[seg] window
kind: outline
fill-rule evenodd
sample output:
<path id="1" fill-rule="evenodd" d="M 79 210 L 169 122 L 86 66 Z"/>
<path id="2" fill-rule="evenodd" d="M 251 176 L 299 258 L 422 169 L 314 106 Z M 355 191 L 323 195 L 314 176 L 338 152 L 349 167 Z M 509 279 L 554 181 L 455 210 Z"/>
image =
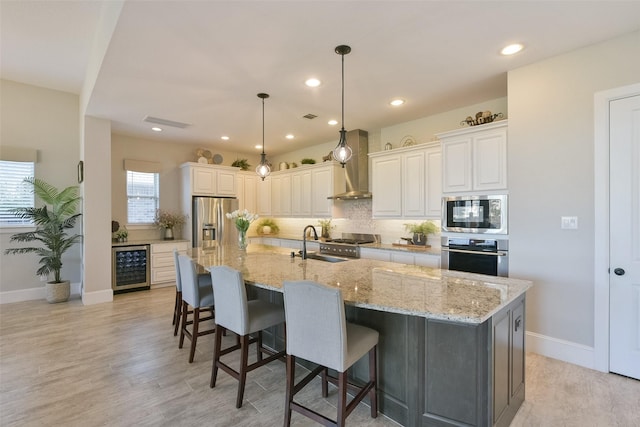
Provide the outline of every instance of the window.
<path id="1" fill-rule="evenodd" d="M 34 163 L 30 162 L 8 161 L 0 160 L 0 226 L 26 225 L 31 223 L 29 221 L 15 217 L 11 210 L 17 208 L 34 207 L 34 195 L 31 186 L 23 182 L 24 178 L 34 176 Z"/>
<path id="2" fill-rule="evenodd" d="M 136 172 L 127 170 L 127 199 L 128 223 L 133 224 L 138 224 L 153 223 L 156 211 L 159 205 L 159 174 L 155 173 Z"/>

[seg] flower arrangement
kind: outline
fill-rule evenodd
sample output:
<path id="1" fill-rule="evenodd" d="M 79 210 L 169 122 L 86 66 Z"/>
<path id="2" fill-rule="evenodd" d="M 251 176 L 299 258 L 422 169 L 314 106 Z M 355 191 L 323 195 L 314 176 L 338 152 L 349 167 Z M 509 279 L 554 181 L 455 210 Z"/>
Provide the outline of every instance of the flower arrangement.
<path id="1" fill-rule="evenodd" d="M 186 222 L 187 216 L 182 214 L 165 211 L 158 209 L 155 216 L 154 223 L 156 227 L 166 229 L 171 229 L 175 227 L 180 227 Z"/>
<path id="2" fill-rule="evenodd" d="M 328 219 L 322 219 L 318 220 L 318 223 L 321 227 L 321 236 L 325 238 L 330 238 L 330 230 L 336 226 L 331 224 L 332 219 L 330 218 Z"/>
<path id="3" fill-rule="evenodd" d="M 263 218 L 258 224 L 258 234 L 277 234 L 279 231 L 279 227 L 275 221 L 275 220 L 268 218 Z M 267 231 L 264 227 L 268 227 Z"/>
<path id="4" fill-rule="evenodd" d="M 247 231 L 251 223 L 260 217 L 256 214 L 251 213 L 246 209 L 242 210 L 236 210 L 230 213 L 226 213 L 226 218 L 234 220 L 236 228 L 240 231 L 245 232 Z"/>

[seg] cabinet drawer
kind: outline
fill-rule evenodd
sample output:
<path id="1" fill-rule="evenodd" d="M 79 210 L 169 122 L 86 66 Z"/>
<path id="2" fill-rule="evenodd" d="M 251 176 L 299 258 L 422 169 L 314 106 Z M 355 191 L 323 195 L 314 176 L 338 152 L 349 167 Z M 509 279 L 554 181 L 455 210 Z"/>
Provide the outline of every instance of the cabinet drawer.
<path id="1" fill-rule="evenodd" d="M 171 282 L 176 280 L 176 275 L 175 268 L 164 268 L 152 269 L 151 276 L 151 283 L 153 284 L 167 282 Z"/>
<path id="2" fill-rule="evenodd" d="M 151 254 L 151 268 L 155 269 L 156 268 L 163 268 L 168 267 L 175 268 L 175 264 L 173 254 L 160 254 Z"/>
<path id="3" fill-rule="evenodd" d="M 151 253 L 172 253 L 174 249 L 177 249 L 180 253 L 184 253 L 188 248 L 188 242 L 179 242 L 159 243 L 155 243 L 151 244 Z"/>

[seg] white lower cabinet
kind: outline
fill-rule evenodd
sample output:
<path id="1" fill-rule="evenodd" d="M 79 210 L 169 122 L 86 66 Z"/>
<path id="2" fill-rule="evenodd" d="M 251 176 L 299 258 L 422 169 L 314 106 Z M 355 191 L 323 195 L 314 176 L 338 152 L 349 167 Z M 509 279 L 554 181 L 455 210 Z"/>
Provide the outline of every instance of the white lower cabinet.
<path id="1" fill-rule="evenodd" d="M 180 254 L 186 254 L 188 247 L 188 241 L 179 242 L 155 243 L 150 244 L 151 258 L 151 285 L 170 282 L 175 282 L 176 274 L 173 252 L 176 248 Z"/>
<path id="2" fill-rule="evenodd" d="M 401 251 L 360 247 L 360 254 L 361 258 L 392 262 L 429 267 L 436 268 L 440 268 L 440 256 L 432 254 L 425 254 Z"/>

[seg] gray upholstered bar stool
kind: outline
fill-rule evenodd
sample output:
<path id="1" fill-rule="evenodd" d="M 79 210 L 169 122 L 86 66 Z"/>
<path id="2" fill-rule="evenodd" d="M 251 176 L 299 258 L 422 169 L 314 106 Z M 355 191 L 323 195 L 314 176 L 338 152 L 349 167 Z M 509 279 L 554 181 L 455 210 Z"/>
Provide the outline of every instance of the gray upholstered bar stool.
<path id="1" fill-rule="evenodd" d="M 211 316 L 200 317 L 200 312 L 206 310 L 214 305 L 214 300 L 213 291 L 211 286 L 201 286 L 199 282 L 195 264 L 193 260 L 185 255 L 178 255 L 178 263 L 180 272 L 182 291 L 182 311 L 181 330 L 179 342 L 179 348 L 182 348 L 185 335 L 191 340 L 189 363 L 193 362 L 198 337 L 210 334 L 215 332 L 215 327 L 202 331 L 199 330 L 200 323 L 214 318 L 213 311 Z M 193 319 L 189 321 L 187 317 L 190 312 L 189 306 L 193 307 Z M 192 325 L 192 330 L 188 331 L 188 325 Z"/>
<path id="2" fill-rule="evenodd" d="M 326 426 L 344 426 L 347 417 L 365 396 L 369 394 L 371 409 L 371 417 L 377 418 L 377 373 L 376 352 L 379 334 L 375 330 L 362 326 L 346 322 L 344 303 L 340 290 L 309 281 L 284 281 L 284 295 L 287 326 L 287 368 L 285 415 L 284 426 L 290 426 L 292 409 Z M 294 396 L 312 380 L 318 373 L 322 373 L 322 397 L 328 396 L 327 379 L 338 386 L 337 420 L 333 421 L 321 414 L 294 401 Z M 347 370 L 363 356 L 368 353 L 369 357 L 369 381 L 361 388 L 347 383 Z M 296 356 L 319 365 L 296 385 L 295 383 L 295 364 Z M 354 387 L 359 390 L 355 397 L 347 405 L 347 387 Z M 337 371 L 337 378 L 329 378 L 327 368 Z"/>
<path id="3" fill-rule="evenodd" d="M 210 388 L 215 387 L 218 369 L 220 368 L 239 381 L 236 403 L 238 409 L 242 405 L 247 373 L 272 361 L 284 357 L 285 351 L 275 352 L 262 346 L 262 330 L 285 322 L 285 314 L 282 306 L 259 300 L 247 300 L 245 284 L 241 272 L 226 266 L 217 266 L 210 269 L 216 305 L 215 310 L 216 328 L 220 328 L 216 335 Z M 241 353 L 239 371 L 235 370 L 220 360 L 221 356 L 239 349 Z M 226 349 L 221 349 L 222 332 L 228 329 L 235 333 L 239 336 L 239 343 Z M 257 343 L 257 361 L 248 365 L 248 350 L 250 343 Z M 249 335 L 257 332 L 257 337 L 251 339 Z M 264 359 L 262 353 L 270 354 Z"/>
<path id="4" fill-rule="evenodd" d="M 180 324 L 182 313 L 182 287 L 178 257 L 178 251 L 174 249 L 173 254 L 174 254 L 174 258 L 176 274 L 176 292 L 172 325 L 174 325 L 174 336 L 176 336 L 180 328 Z M 197 274 L 198 284 L 200 287 L 211 288 L 211 277 L 209 273 Z M 187 313 L 192 315 L 192 310 Z"/>

